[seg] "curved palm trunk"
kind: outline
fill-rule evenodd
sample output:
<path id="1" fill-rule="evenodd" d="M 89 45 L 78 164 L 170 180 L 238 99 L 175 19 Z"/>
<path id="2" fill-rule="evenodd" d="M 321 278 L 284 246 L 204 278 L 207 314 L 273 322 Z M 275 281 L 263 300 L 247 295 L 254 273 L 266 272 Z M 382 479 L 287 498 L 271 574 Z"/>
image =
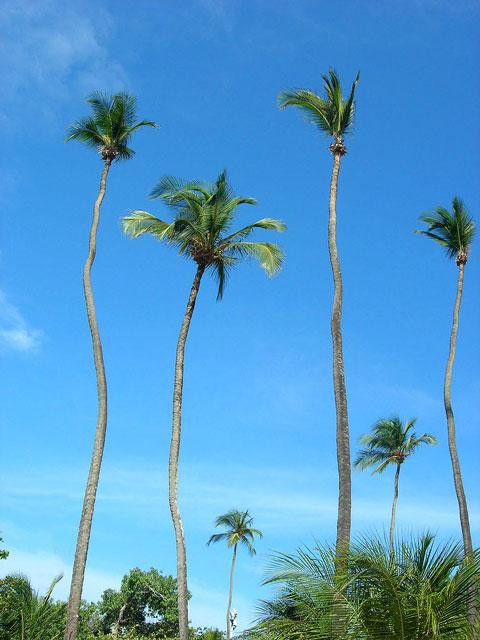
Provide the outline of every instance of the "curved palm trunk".
<path id="1" fill-rule="evenodd" d="M 333 377 L 336 412 L 336 433 L 337 459 L 339 478 L 339 489 L 336 546 L 337 555 L 345 553 L 348 549 L 350 539 L 351 519 L 351 481 L 350 452 L 347 401 L 344 373 L 344 365 L 341 326 L 342 302 L 342 280 L 336 241 L 336 202 L 341 153 L 334 151 L 334 157 L 330 188 L 329 207 L 328 240 L 329 252 L 334 284 L 334 296 L 331 320 L 331 331 L 333 346 Z"/>
<path id="2" fill-rule="evenodd" d="M 177 344 L 174 381 L 172 427 L 168 472 L 169 478 L 169 504 L 175 532 L 177 560 L 177 584 L 180 640 L 188 640 L 188 600 L 186 554 L 183 526 L 178 506 L 178 463 L 180 444 L 184 362 L 184 354 L 186 341 L 202 276 L 205 270 L 204 266 L 199 265 L 192 285 L 183 321 L 181 327 Z"/>
<path id="3" fill-rule="evenodd" d="M 473 552 L 472 540 L 467 503 L 463 485 L 459 458 L 456 443 L 456 433 L 454 417 L 451 401 L 451 385 L 456 348 L 456 341 L 458 330 L 459 313 L 463 288 L 464 272 L 464 264 L 460 263 L 459 268 L 456 297 L 454 307 L 449 349 L 444 382 L 444 402 L 448 432 L 448 442 L 452 466 L 454 483 L 458 504 L 465 556 L 471 556 Z M 476 622 L 476 590 L 473 586 L 469 607 L 469 620 L 473 627 Z"/>
<path id="4" fill-rule="evenodd" d="M 102 347 L 97 321 L 91 281 L 91 269 L 96 255 L 96 238 L 101 206 L 105 194 L 107 176 L 112 160 L 106 159 L 101 175 L 99 191 L 93 209 L 93 217 L 90 230 L 88 255 L 85 263 L 83 275 L 83 283 L 87 314 L 91 334 L 98 396 L 97 422 L 89 471 L 78 532 L 67 613 L 67 622 L 64 636 L 65 640 L 75 640 L 77 635 L 78 621 L 89 542 L 94 508 L 104 447 L 107 422 L 107 389 Z"/>
<path id="5" fill-rule="evenodd" d="M 229 596 L 228 603 L 226 618 L 226 629 L 227 631 L 226 636 L 226 640 L 231 640 L 231 628 L 230 615 L 232 602 L 233 590 L 233 585 L 234 569 L 236 557 L 237 549 L 237 543 L 234 546 L 230 576 Z"/>
<path id="6" fill-rule="evenodd" d="M 447 419 L 448 435 L 448 442 L 452 466 L 454 482 L 458 503 L 465 555 L 472 554 L 472 542 L 467 504 L 463 486 L 459 459 L 456 444 L 455 424 L 451 401 L 451 384 L 456 348 L 456 341 L 458 330 L 459 313 L 463 288 L 464 270 L 464 266 L 462 263 L 459 268 L 457 291 L 453 314 L 453 320 L 450 341 L 449 353 L 446 367 L 444 383 L 444 399 L 445 411 Z"/>
<path id="7" fill-rule="evenodd" d="M 394 494 L 391 513 L 391 520 L 389 540 L 390 540 L 390 555 L 393 556 L 394 550 L 394 538 L 395 522 L 396 512 L 398 497 L 398 490 L 400 469 L 401 465 L 397 463 L 397 467 L 394 480 Z"/>

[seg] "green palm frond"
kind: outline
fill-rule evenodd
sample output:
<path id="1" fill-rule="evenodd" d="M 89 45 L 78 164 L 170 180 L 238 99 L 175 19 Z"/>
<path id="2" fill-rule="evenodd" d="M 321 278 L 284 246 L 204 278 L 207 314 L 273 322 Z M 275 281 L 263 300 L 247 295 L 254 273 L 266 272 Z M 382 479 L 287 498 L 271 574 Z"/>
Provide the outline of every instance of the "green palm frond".
<path id="1" fill-rule="evenodd" d="M 164 222 L 146 211 L 135 211 L 123 218 L 123 226 L 124 232 L 134 238 L 147 233 L 177 246 L 179 253 L 192 258 L 196 263 L 212 271 L 218 281 L 217 301 L 222 298 L 226 281 L 230 271 L 241 258 L 254 257 L 270 276 L 276 273 L 281 266 L 283 259 L 283 252 L 276 244 L 267 242 L 248 242 L 244 240 L 256 229 L 283 231 L 287 228 L 283 222 L 270 218 L 263 218 L 232 233 L 231 229 L 236 209 L 243 204 L 256 205 L 256 199 L 236 196 L 228 182 L 226 171 L 222 171 L 215 182 L 209 185 L 199 180 L 183 181 L 171 176 L 163 176 L 151 192 L 151 198 L 160 199 L 174 212 L 174 219 L 172 223 Z"/>
<path id="2" fill-rule="evenodd" d="M 452 212 L 443 207 L 438 207 L 432 215 L 426 215 L 419 217 L 427 226 L 427 230 L 418 230 L 415 232 L 426 236 L 433 240 L 445 248 L 447 253 L 448 257 L 462 261 L 466 261 L 475 235 L 475 224 L 473 220 L 470 216 L 462 200 L 455 196 L 452 203 Z"/>
<path id="3" fill-rule="evenodd" d="M 81 119 L 72 124 L 67 133 L 65 141 L 78 140 L 89 146 L 97 149 L 104 160 L 112 160 L 129 159 L 134 155 L 134 151 L 128 145 L 130 139 L 134 132 L 145 126 L 155 127 L 159 126 L 152 121 L 146 119 L 135 123 L 136 115 L 136 98 L 126 93 L 119 93 L 109 96 L 101 92 L 94 92 L 86 99 L 92 110 L 92 115 Z"/>
<path id="4" fill-rule="evenodd" d="M 471 589 L 478 587 L 480 576 L 480 558 L 478 550 L 470 562 L 464 560 L 461 545 L 453 543 L 436 544 L 432 535 L 428 534 L 418 539 L 398 541 L 392 555 L 387 541 L 380 539 L 362 539 L 352 543 L 344 574 L 338 574 L 335 564 L 335 548 L 319 547 L 313 550 L 301 549 L 294 554 L 276 554 L 269 562 L 269 576 L 265 582 L 277 586 L 278 591 L 272 600 L 261 602 L 258 624 L 251 632 L 253 637 L 281 640 L 329 640 L 333 637 L 352 640 L 384 640 L 391 637 L 400 640 L 465 640 L 472 637 L 467 614 Z"/>
<path id="5" fill-rule="evenodd" d="M 357 469 L 362 470 L 372 467 L 377 467 L 371 472 L 374 474 L 383 472 L 390 465 L 402 464 L 406 458 L 413 454 L 420 444 L 437 444 L 437 439 L 433 435 L 427 434 L 417 437 L 415 433 L 411 432 L 416 422 L 415 418 L 403 424 L 399 417 L 395 416 L 391 418 L 378 420 L 372 428 L 372 433 L 361 436 L 360 443 L 367 446 L 358 452 L 354 465 Z"/>
<path id="6" fill-rule="evenodd" d="M 283 252 L 277 244 L 265 242 L 249 242 L 244 241 L 231 243 L 227 244 L 227 251 L 244 256 L 250 256 L 255 258 L 263 269 L 271 276 L 275 274 L 281 267 L 283 262 Z"/>
<path id="7" fill-rule="evenodd" d="M 343 99 L 339 77 L 332 68 L 327 74 L 322 76 L 324 84 L 325 97 L 321 97 L 311 90 L 297 89 L 281 92 L 278 98 L 278 104 L 282 109 L 288 106 L 298 106 L 303 113 L 306 119 L 314 124 L 322 131 L 340 140 L 348 131 L 353 123 L 355 107 L 354 98 L 355 90 L 359 80 L 359 74 L 355 77 L 348 99 Z"/>
<path id="8" fill-rule="evenodd" d="M 255 537 L 262 538 L 263 535 L 261 531 L 252 527 L 253 519 L 247 511 L 232 510 L 217 517 L 215 523 L 215 527 L 225 527 L 227 531 L 217 534 L 213 534 L 208 541 L 207 545 L 221 541 L 226 541 L 229 548 L 239 544 L 246 547 L 250 555 L 256 555 L 254 544 Z"/>
<path id="9" fill-rule="evenodd" d="M 137 238 L 142 235 L 147 233 L 152 235 L 161 240 L 166 238 L 169 239 L 173 234 L 175 223 L 168 223 L 161 220 L 145 211 L 137 210 L 122 219 L 122 224 L 124 232 L 132 238 Z"/>

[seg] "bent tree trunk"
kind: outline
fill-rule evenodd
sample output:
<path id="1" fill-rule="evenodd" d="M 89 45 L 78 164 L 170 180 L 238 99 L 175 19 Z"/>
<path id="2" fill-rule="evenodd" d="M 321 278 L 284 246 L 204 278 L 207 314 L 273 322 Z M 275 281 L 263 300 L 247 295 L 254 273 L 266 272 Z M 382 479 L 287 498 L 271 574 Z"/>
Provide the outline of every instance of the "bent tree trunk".
<path id="1" fill-rule="evenodd" d="M 451 385 L 456 348 L 456 341 L 458 330 L 459 313 L 463 288 L 464 270 L 464 264 L 460 263 L 459 268 L 456 297 L 454 307 L 449 349 L 444 382 L 444 403 L 447 422 L 449 451 L 451 459 L 454 483 L 458 504 L 465 556 L 471 556 L 473 552 L 472 540 L 467 503 L 463 485 L 459 458 L 456 443 L 456 433 L 454 417 L 451 401 Z M 476 621 L 476 590 L 473 586 L 469 607 L 469 620 L 473 627 Z"/>
<path id="2" fill-rule="evenodd" d="M 346 553 L 349 546 L 351 522 L 351 478 L 349 432 L 348 423 L 347 400 L 344 373 L 344 365 L 341 326 L 342 302 L 342 280 L 336 241 L 336 202 L 341 153 L 333 152 L 333 165 L 330 188 L 329 207 L 328 240 L 329 252 L 334 284 L 334 296 L 331 320 L 331 331 L 333 346 L 333 377 L 336 412 L 336 438 L 339 487 L 336 547 L 337 557 Z"/>
<path id="3" fill-rule="evenodd" d="M 104 447 L 107 422 L 107 389 L 102 347 L 97 321 L 93 293 L 91 283 L 91 269 L 96 255 L 96 238 L 101 206 L 106 190 L 106 182 L 111 160 L 106 160 L 101 174 L 99 191 L 93 209 L 93 217 L 90 230 L 88 255 L 85 264 L 83 274 L 83 285 L 87 314 L 91 335 L 98 396 L 97 422 L 93 446 L 92 456 L 87 481 L 78 532 L 67 612 L 67 622 L 64 636 L 65 640 L 75 640 L 78 628 L 78 621 L 91 528 L 95 502 Z"/>
<path id="4" fill-rule="evenodd" d="M 233 591 L 233 587 L 234 569 L 236 557 L 237 547 L 236 543 L 234 546 L 230 576 L 229 595 L 227 611 L 226 620 L 226 631 L 227 629 L 226 639 L 229 640 L 231 639 L 231 626 L 230 617 L 232 601 Z"/>
<path id="5" fill-rule="evenodd" d="M 181 327 L 177 344 L 174 379 L 172 429 L 168 470 L 169 480 L 169 504 L 175 533 L 177 561 L 177 585 L 180 640 L 188 640 L 188 601 L 186 553 L 183 526 L 178 506 L 178 465 L 181 431 L 181 419 L 185 346 L 198 292 L 205 267 L 199 265 L 192 285 L 183 321 Z"/>
<path id="6" fill-rule="evenodd" d="M 389 537 L 390 541 L 390 555 L 393 556 L 394 550 L 394 540 L 395 520 L 396 512 L 398 497 L 398 491 L 400 468 L 401 464 L 397 464 L 397 467 L 394 480 L 394 494 L 391 513 L 391 518 L 390 533 Z"/>
<path id="7" fill-rule="evenodd" d="M 472 541 L 470 529 L 468 509 L 465 495 L 456 443 L 456 434 L 454 416 L 451 401 L 451 385 L 454 361 L 456 350 L 456 341 L 458 330 L 459 313 L 463 288 L 464 270 L 464 265 L 460 264 L 459 270 L 456 299 L 454 305 L 452 329 L 451 332 L 449 353 L 446 367 L 444 385 L 444 402 L 448 431 L 448 442 L 452 466 L 454 482 L 458 503 L 465 555 L 472 554 Z"/>

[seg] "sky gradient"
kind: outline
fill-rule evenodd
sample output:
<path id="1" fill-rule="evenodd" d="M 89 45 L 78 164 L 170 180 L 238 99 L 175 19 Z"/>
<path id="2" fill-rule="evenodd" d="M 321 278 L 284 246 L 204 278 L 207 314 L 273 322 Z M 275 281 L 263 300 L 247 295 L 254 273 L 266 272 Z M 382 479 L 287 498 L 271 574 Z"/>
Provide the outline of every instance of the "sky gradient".
<path id="1" fill-rule="evenodd" d="M 457 272 L 440 247 L 414 233 L 421 214 L 460 195 L 477 221 L 480 207 L 479 2 L 440 0 L 376 2 L 250 1 L 192 0 L 184 3 L 139 0 L 135 3 L 4 0 L 0 19 L 1 135 L 0 185 L 1 219 L 0 264 L 1 461 L 2 485 L 0 530 L 11 553 L 0 572 L 23 571 L 42 590 L 59 571 L 65 573 L 56 595 L 65 598 L 95 423 L 96 389 L 81 283 L 91 212 L 102 165 L 95 153 L 75 142 L 62 144 L 68 124 L 89 111 L 84 98 L 93 90 L 126 90 L 138 96 L 138 117 L 156 120 L 162 128 L 140 131 L 132 141 L 136 157 L 112 167 L 102 213 L 93 281 L 109 384 L 109 425 L 86 577 L 85 598 L 95 599 L 133 566 L 175 571 L 174 538 L 166 499 L 171 393 L 176 339 L 195 267 L 152 238 L 129 240 L 121 234 L 120 217 L 135 208 L 166 216 L 161 203 L 147 199 L 151 188 L 163 174 L 213 181 L 225 167 L 238 194 L 258 198 L 258 206 L 239 209 L 239 225 L 265 216 L 284 219 L 289 230 L 277 238 L 287 252 L 283 272 L 269 280 L 254 263 L 242 263 L 230 277 L 222 303 L 215 303 L 215 282 L 204 278 L 187 344 L 180 482 L 191 591 L 190 615 L 193 625 L 223 626 L 230 554 L 220 546 L 206 547 L 216 516 L 232 508 L 249 509 L 263 535 L 256 558 L 239 557 L 234 600 L 242 629 L 255 618 L 255 602 L 270 591 L 260 585 L 268 553 L 335 538 L 337 486 L 329 324 L 332 292 L 326 233 L 331 157 L 326 140 L 293 109 L 281 113 L 275 105 L 278 92 L 295 86 L 321 90 L 321 74 L 335 66 L 347 90 L 359 69 L 356 122 L 341 169 L 338 206 L 338 241 L 344 279 L 344 348 L 352 449 L 376 419 L 394 414 L 418 418 L 417 431 L 436 434 L 439 445 L 420 448 L 401 473 L 398 527 L 405 534 L 431 529 L 442 537 L 460 536 L 447 444 L 442 390 Z M 480 271 L 478 237 L 467 266 L 452 394 L 457 423 L 459 447 L 475 542 L 480 540 L 478 469 Z M 382 530 L 388 525 L 393 478 L 389 471 L 381 477 L 353 474 L 353 534 Z M 272 240 L 273 232 L 256 236 Z"/>

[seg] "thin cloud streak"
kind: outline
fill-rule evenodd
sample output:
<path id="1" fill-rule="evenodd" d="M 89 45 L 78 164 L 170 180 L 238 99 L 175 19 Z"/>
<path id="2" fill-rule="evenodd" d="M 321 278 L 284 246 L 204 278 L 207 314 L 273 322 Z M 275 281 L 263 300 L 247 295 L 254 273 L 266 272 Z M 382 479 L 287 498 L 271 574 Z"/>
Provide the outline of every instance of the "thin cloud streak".
<path id="1" fill-rule="evenodd" d="M 226 476 L 220 468 L 213 473 L 210 467 L 204 471 L 203 479 L 199 466 L 182 470 L 181 497 L 186 519 L 190 527 L 203 529 L 210 515 L 229 508 L 245 505 L 254 512 L 261 515 L 262 529 L 269 531 L 278 530 L 309 534 L 322 522 L 322 528 L 333 526 L 336 517 L 337 503 L 335 496 L 336 477 L 334 472 L 323 476 L 314 469 L 292 470 L 288 473 L 272 468 L 265 472 L 252 468 L 238 470 L 231 476 L 243 478 L 241 483 L 220 484 L 215 478 Z M 121 465 L 122 467 L 105 467 L 98 496 L 97 512 L 109 514 L 128 511 L 137 518 L 151 519 L 152 506 L 163 522 L 169 521 L 159 515 L 166 507 L 166 488 L 161 480 L 166 474 L 160 469 Z M 54 477 L 40 468 L 15 478 L 9 473 L 3 484 L 4 500 L 11 508 L 58 509 L 59 502 L 69 506 L 80 502 L 83 494 L 81 471 L 55 469 Z M 430 502 L 428 506 L 405 498 L 399 506 L 399 517 L 405 526 L 423 529 L 433 523 L 438 530 L 451 531 L 456 528 L 457 512 L 453 501 Z M 386 521 L 390 508 L 390 496 L 377 496 L 375 500 L 356 499 L 353 506 L 353 518 L 356 528 L 382 526 Z M 474 531 L 480 527 L 480 513 L 471 505 L 471 521 Z M 322 493 L 317 492 L 319 486 L 323 487 Z M 245 478 L 251 481 L 245 485 Z"/>
<path id="2" fill-rule="evenodd" d="M 38 348 L 40 344 L 42 333 L 40 330 L 30 328 L 18 308 L 9 302 L 4 292 L 0 291 L 0 350 L 10 350 L 24 352 L 32 352 Z"/>

